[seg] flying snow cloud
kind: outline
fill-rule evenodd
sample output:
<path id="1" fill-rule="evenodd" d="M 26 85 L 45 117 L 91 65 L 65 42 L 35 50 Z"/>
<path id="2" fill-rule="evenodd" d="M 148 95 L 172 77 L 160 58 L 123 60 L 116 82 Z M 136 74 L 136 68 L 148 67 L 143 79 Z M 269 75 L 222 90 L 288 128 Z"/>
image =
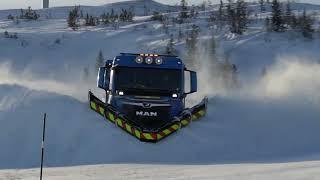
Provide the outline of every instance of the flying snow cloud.
<path id="1" fill-rule="evenodd" d="M 302 98 L 314 101 L 320 100 L 320 93 L 319 95 L 320 87 L 320 65 L 317 61 L 308 59 L 309 58 L 286 56 L 288 57 L 279 57 L 277 62 L 272 66 L 268 69 L 265 75 L 257 85 L 255 89 L 255 95 L 262 94 L 271 97 L 283 97 Z"/>
<path id="2" fill-rule="evenodd" d="M 63 82 L 51 79 L 45 78 L 41 79 L 37 77 L 33 74 L 31 69 L 26 68 L 21 73 L 17 74 L 13 73 L 11 64 L 9 62 L 0 64 L 0 84 L 18 85 L 34 90 L 44 91 L 58 94 L 71 96 L 81 101 L 87 101 L 87 90 L 91 87 L 95 87 L 94 81 L 84 80 L 79 79 L 72 82 Z M 79 89 L 83 89 L 83 91 L 79 91 Z"/>
<path id="3" fill-rule="evenodd" d="M 206 55 L 202 55 L 199 61 L 196 63 L 198 75 L 199 92 L 191 97 L 194 99 L 199 99 L 204 96 L 208 96 L 211 97 L 216 95 L 223 96 L 228 96 L 238 98 L 243 98 L 260 100 L 273 99 L 287 99 L 291 101 L 301 101 L 309 103 L 318 104 L 320 103 L 320 63 L 313 57 L 300 56 L 284 55 L 276 57 L 275 63 L 268 67 L 265 74 L 256 74 L 257 78 L 254 80 L 241 76 L 241 72 L 237 74 L 238 84 L 234 86 L 230 86 L 230 82 L 223 77 L 223 71 L 220 67 L 212 65 L 213 58 Z"/>

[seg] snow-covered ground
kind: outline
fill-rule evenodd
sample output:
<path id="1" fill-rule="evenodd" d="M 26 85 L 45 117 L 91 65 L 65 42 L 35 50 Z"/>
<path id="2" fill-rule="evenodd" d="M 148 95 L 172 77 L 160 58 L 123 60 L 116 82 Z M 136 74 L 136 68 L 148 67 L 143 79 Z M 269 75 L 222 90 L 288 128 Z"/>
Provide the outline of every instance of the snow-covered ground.
<path id="1" fill-rule="evenodd" d="M 320 159 L 320 110 L 320 79 L 320 45 L 319 34 L 315 33 L 315 40 L 305 40 L 301 35 L 290 32 L 277 34 L 263 32 L 261 23 L 252 24 L 244 35 L 238 36 L 222 31 L 209 29 L 204 18 L 208 13 L 202 12 L 196 22 L 201 27 L 200 40 L 204 41 L 212 36 L 209 32 L 214 32 L 218 42 L 217 54 L 227 56 L 230 62 L 238 66 L 239 87 L 231 90 L 222 85 L 216 77 L 212 77 L 213 70 L 209 65 L 211 60 L 200 54 L 196 68 L 199 74 L 200 92 L 191 98 L 196 101 L 207 94 L 210 98 L 207 116 L 201 120 L 156 144 L 142 143 L 117 128 L 90 110 L 87 103 L 87 90 L 91 89 L 101 96 L 103 92 L 95 88 L 96 83 L 95 60 L 100 48 L 106 58 L 111 58 L 121 52 L 142 52 L 163 53 L 170 36 L 166 34 L 159 22 L 148 21 L 149 16 L 138 16 L 133 23 L 122 23 L 117 30 L 110 26 L 82 27 L 77 31 L 73 31 L 67 27 L 65 16 L 68 8 L 63 7 L 46 10 L 56 14 L 54 18 L 27 22 L 22 21 L 18 24 L 5 19 L 8 12 L 12 13 L 14 10 L 0 11 L 0 87 L 0 169 L 13 169 L 34 168 L 39 166 L 42 116 L 47 111 L 48 117 L 45 162 L 45 167 L 52 167 L 45 170 L 46 179 L 239 179 L 320 179 Z M 0 170 L 0 179 L 37 179 L 39 172 L 37 168 L 27 170 Z M 191 28 L 188 24 L 169 26 L 170 32 L 177 38 L 178 29 L 185 31 Z M 18 32 L 18 39 L 7 39 L 1 34 L 5 31 L 12 33 Z M 319 12 L 319 6 L 296 4 L 295 8 L 305 7 L 309 10 Z M 104 8 L 116 7 L 114 4 L 98 7 L 91 7 L 90 11 L 99 12 Z M 176 49 L 180 52 L 184 51 L 185 45 L 183 41 L 176 41 Z M 160 5 L 165 13 L 166 6 L 150 3 L 155 9 Z M 89 77 L 84 77 L 84 68 L 89 68 Z M 141 1 L 130 2 L 137 7 L 141 7 Z M 117 8 L 129 6 L 125 3 L 118 3 Z M 267 73 L 262 77 L 262 71 L 266 67 Z M 76 166 L 67 168 L 63 166 Z"/>
<path id="2" fill-rule="evenodd" d="M 320 174 L 320 161 L 310 161 L 306 162 L 261 164 L 234 164 L 212 165 L 160 165 L 126 164 L 106 165 L 84 166 L 74 167 L 52 168 L 45 169 L 44 173 L 45 173 L 44 179 L 53 180 L 65 180 L 88 179 L 102 180 L 106 179 L 123 180 L 127 179 L 140 180 L 147 180 L 151 179 L 158 180 L 168 179 L 181 180 L 189 179 L 212 180 L 224 180 L 228 179 L 235 180 L 271 180 L 279 180 L 288 179 L 292 180 L 299 179 L 315 180 L 319 178 Z M 34 180 L 39 178 L 39 170 L 35 169 L 31 169 L 27 170 L 14 170 L 0 171 L 0 179 L 15 179 Z"/>

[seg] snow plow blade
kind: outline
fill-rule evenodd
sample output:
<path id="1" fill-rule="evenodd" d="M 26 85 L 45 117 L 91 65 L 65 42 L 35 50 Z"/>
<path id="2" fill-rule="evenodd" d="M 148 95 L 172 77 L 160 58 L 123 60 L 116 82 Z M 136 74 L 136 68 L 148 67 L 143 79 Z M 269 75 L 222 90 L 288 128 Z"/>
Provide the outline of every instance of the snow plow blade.
<path id="1" fill-rule="evenodd" d="M 208 98 L 206 97 L 197 105 L 189 109 L 185 109 L 179 116 L 174 118 L 172 122 L 155 132 L 149 132 L 142 130 L 143 128 L 137 126 L 132 122 L 111 106 L 106 104 L 99 99 L 89 90 L 89 100 L 90 108 L 96 112 L 100 115 L 104 117 L 109 121 L 113 123 L 120 128 L 138 139 L 144 142 L 157 142 L 172 134 L 182 128 L 187 126 L 193 121 L 199 120 L 201 117 L 205 116 L 208 102 Z"/>

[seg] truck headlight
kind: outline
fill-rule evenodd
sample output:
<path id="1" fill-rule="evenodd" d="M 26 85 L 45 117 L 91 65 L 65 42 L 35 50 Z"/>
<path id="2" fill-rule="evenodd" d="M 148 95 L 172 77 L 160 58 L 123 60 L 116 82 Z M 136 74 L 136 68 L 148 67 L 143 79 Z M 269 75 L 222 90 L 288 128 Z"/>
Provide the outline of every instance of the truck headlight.
<path id="1" fill-rule="evenodd" d="M 124 95 L 124 92 L 123 91 L 119 91 L 119 95 L 122 96 Z"/>
<path id="2" fill-rule="evenodd" d="M 145 60 L 146 64 L 152 64 L 153 62 L 153 58 L 151 57 L 146 57 Z"/>
<path id="3" fill-rule="evenodd" d="M 172 94 L 173 99 L 174 98 L 177 98 L 178 96 L 178 94 L 174 94 L 176 93 Z"/>
<path id="4" fill-rule="evenodd" d="M 163 59 L 161 57 L 157 57 L 155 60 L 155 61 L 157 65 L 161 65 L 163 63 Z"/>

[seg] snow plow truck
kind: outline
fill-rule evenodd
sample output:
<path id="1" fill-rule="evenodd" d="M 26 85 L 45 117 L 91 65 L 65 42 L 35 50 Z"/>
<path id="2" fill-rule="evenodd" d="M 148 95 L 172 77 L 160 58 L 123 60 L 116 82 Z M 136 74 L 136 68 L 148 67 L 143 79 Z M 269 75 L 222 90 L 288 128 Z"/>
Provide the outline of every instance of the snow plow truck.
<path id="1" fill-rule="evenodd" d="M 198 104 L 190 108 L 186 108 L 186 98 L 188 94 L 197 92 L 197 73 L 187 69 L 185 65 L 179 57 L 168 55 L 122 53 L 111 60 L 106 61 L 105 66 L 99 68 L 97 80 L 97 86 L 106 92 L 105 103 L 97 97 L 89 90 L 89 100 L 90 108 L 118 127 L 140 140 L 146 142 L 157 142 L 172 134 L 182 128 L 188 126 L 191 122 L 199 119 L 205 115 L 208 101 L 206 97 Z"/>

